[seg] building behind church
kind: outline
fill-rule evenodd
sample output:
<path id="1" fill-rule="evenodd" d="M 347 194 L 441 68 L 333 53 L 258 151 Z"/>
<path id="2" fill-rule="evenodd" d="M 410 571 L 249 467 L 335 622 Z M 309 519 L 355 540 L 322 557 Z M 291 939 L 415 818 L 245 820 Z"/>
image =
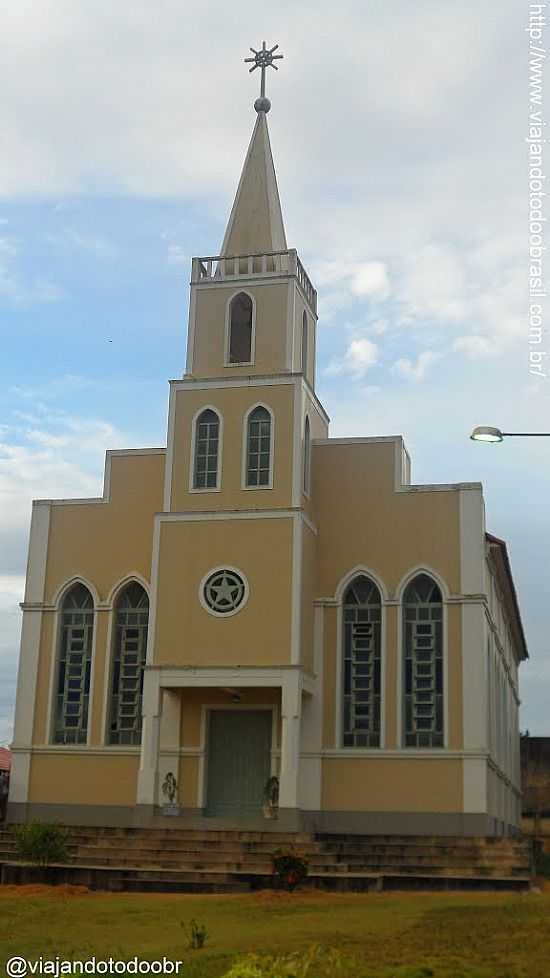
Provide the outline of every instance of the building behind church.
<path id="1" fill-rule="evenodd" d="M 295 250 L 287 245 L 268 133 L 266 100 L 258 100 L 256 122 L 220 254 L 192 260 L 186 371 L 170 384 L 167 447 L 107 452 L 102 498 L 37 500 L 33 506 L 18 682 L 9 811 L 12 821 L 40 818 L 84 825 L 158 825 L 167 776 L 172 774 L 181 815 L 170 824 L 193 826 L 266 826 L 266 794 L 278 787 L 278 826 L 324 831 L 399 834 L 493 835 L 517 831 L 521 808 L 518 713 L 518 668 L 527 651 L 505 542 L 486 532 L 481 484 L 412 485 L 409 457 L 400 435 L 330 439 L 328 414 L 315 393 L 317 293 Z"/>

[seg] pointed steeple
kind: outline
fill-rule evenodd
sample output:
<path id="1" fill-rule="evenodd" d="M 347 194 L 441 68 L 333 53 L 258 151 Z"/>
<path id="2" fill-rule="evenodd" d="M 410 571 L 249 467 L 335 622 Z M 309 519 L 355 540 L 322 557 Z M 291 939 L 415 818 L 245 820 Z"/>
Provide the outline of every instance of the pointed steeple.
<path id="1" fill-rule="evenodd" d="M 232 256 L 288 250 L 267 124 L 266 113 L 263 109 L 258 112 L 257 118 L 221 249 L 221 256 Z"/>

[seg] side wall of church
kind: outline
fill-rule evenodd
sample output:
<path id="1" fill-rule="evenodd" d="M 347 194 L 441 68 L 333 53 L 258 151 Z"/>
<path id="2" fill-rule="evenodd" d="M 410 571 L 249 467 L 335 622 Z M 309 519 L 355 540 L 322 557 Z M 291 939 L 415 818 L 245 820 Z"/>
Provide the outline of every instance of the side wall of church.
<path id="1" fill-rule="evenodd" d="M 502 818 L 499 813 L 504 812 L 511 823 L 518 824 L 521 816 L 521 774 L 520 767 L 518 663 L 516 650 L 505 601 L 500 589 L 497 576 L 490 557 L 486 561 L 486 587 L 488 600 L 487 617 L 486 669 L 487 673 L 487 738 L 491 765 L 488 776 L 488 805 L 490 813 Z"/>
<path id="2" fill-rule="evenodd" d="M 114 601 L 119 587 L 130 576 L 136 576 L 148 589 L 150 580 L 154 513 L 162 508 L 164 469 L 164 451 L 110 454 L 110 469 L 105 499 L 76 502 L 39 503 L 50 508 L 50 514 L 43 608 L 41 618 L 36 687 L 32 727 L 32 744 L 39 749 L 31 755 L 28 800 L 36 803 L 126 805 L 135 803 L 139 748 L 118 749 L 104 746 L 111 659 L 110 650 Z M 51 726 L 60 605 L 67 587 L 76 577 L 91 589 L 95 609 L 90 702 L 90 729 L 88 745 L 65 747 L 51 744 Z"/>

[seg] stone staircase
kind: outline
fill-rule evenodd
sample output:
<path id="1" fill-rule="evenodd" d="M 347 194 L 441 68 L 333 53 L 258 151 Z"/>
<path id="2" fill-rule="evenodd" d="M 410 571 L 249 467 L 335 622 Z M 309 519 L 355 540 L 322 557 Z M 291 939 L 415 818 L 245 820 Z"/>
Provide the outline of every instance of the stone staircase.
<path id="1" fill-rule="evenodd" d="M 532 877 L 530 845 L 523 840 L 459 837 L 377 836 L 224 830 L 215 829 L 71 827 L 67 829 L 70 863 L 44 869 L 17 862 L 13 836 L 8 827 L 0 831 L 0 882 L 13 884 L 39 881 L 87 886 L 93 889 L 152 892 L 239 892 L 274 887 L 271 858 L 274 850 L 291 848 L 309 858 L 308 886 L 334 890 L 409 889 L 417 888 L 527 889 Z"/>

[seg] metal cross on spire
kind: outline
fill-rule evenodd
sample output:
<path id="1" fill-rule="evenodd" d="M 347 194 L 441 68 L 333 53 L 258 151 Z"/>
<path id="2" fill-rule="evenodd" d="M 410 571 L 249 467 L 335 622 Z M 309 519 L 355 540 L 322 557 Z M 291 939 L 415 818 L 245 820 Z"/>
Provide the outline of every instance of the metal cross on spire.
<path id="1" fill-rule="evenodd" d="M 244 59 L 245 63 L 254 63 L 249 70 L 250 74 L 257 68 L 261 68 L 261 80 L 260 97 L 255 101 L 254 106 L 257 112 L 268 112 L 271 106 L 271 101 L 265 96 L 265 76 L 266 68 L 270 66 L 278 71 L 278 66 L 273 63 L 274 61 L 285 57 L 281 54 L 273 54 L 278 48 L 278 44 L 274 45 L 270 50 L 266 46 L 266 42 L 262 41 L 262 48 L 258 51 L 251 47 L 250 49 L 254 56 Z"/>

